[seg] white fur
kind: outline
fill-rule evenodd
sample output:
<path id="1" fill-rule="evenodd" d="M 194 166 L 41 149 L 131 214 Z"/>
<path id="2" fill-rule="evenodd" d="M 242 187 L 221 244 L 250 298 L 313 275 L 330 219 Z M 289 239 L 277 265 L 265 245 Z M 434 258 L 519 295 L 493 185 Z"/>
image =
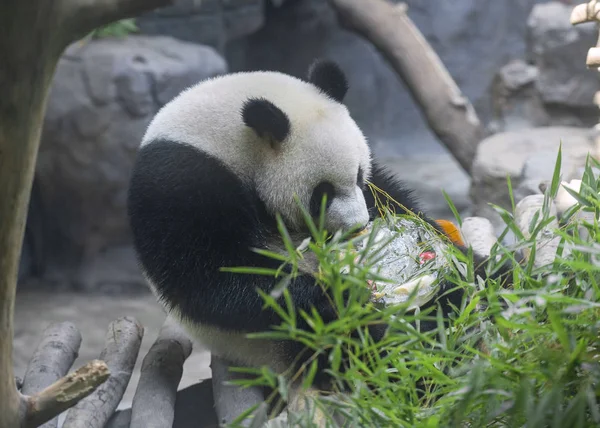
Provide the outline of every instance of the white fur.
<path id="1" fill-rule="evenodd" d="M 178 308 L 171 308 L 168 313 L 186 332 L 190 337 L 196 340 L 213 354 L 218 356 L 236 365 L 247 367 L 255 367 L 268 366 L 277 373 L 282 373 L 289 368 L 289 361 L 280 349 L 280 344 L 276 341 L 247 338 L 245 333 L 221 329 L 217 327 L 191 322 L 183 318 Z M 155 285 L 144 271 L 142 272 L 153 294 L 160 300 L 160 296 Z"/>
<path id="2" fill-rule="evenodd" d="M 356 175 L 360 164 L 366 179 L 370 173 L 370 151 L 364 136 L 344 106 L 327 97 L 311 84 L 285 74 L 274 72 L 233 73 L 205 81 L 186 90 L 161 109 L 150 124 L 142 143 L 144 145 L 157 138 L 165 138 L 190 144 L 222 160 L 242 179 L 255 185 L 268 210 L 281 213 L 290 228 L 297 229 L 304 225 L 304 221 L 293 197 L 294 191 L 307 207 L 314 187 L 322 180 L 330 180 L 342 193 L 333 201 L 327 217 L 327 229 L 331 231 L 348 228 L 357 224 L 365 225 L 368 220 L 368 214 L 362 193 L 356 184 Z M 291 132 L 279 151 L 274 150 L 242 122 L 242 106 L 249 97 L 264 97 L 284 112 L 291 122 Z"/>
<path id="3" fill-rule="evenodd" d="M 273 72 L 234 73 L 205 81 L 184 91 L 159 111 L 149 126 L 143 139 L 142 146 L 159 137 L 189 144 L 222 160 L 243 180 L 254 185 L 271 213 L 280 212 L 291 231 L 300 228 L 304 222 L 292 194 L 297 193 L 302 203 L 308 205 L 314 187 L 324 179 L 335 185 L 339 194 L 332 202 L 327 214 L 327 230 L 332 231 L 350 227 L 356 224 L 367 225 L 368 213 L 363 194 L 356 181 L 359 164 L 367 180 L 370 175 L 371 155 L 364 136 L 343 105 L 327 97 L 311 84 L 284 74 Z M 289 362 L 279 358 L 278 343 L 246 339 L 242 333 L 225 331 L 214 327 L 187 323 L 175 309 L 171 314 L 194 337 L 215 354 L 241 365 L 255 366 L 268 365 L 277 371 L 286 370 Z M 287 115 L 291 123 L 291 133 L 277 152 L 243 123 L 242 106 L 249 97 L 263 97 L 273 103 Z"/>

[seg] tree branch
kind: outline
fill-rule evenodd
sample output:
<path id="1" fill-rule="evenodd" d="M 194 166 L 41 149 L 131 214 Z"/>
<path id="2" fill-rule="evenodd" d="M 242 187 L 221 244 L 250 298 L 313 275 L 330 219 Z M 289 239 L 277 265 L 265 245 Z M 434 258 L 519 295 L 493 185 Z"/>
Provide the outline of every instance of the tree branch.
<path id="1" fill-rule="evenodd" d="M 21 393 L 27 395 L 33 395 L 48 387 L 62 377 L 66 375 L 77 357 L 82 338 L 80 333 L 72 323 L 60 323 L 52 324 L 44 331 L 42 339 L 34 355 L 30 361 L 23 380 L 23 385 L 21 389 Z M 55 428 L 58 424 L 58 419 L 57 417 L 44 424 L 42 428 Z"/>
<path id="2" fill-rule="evenodd" d="M 84 398 L 93 393 L 96 388 L 108 379 L 110 374 L 107 365 L 102 361 L 95 360 L 90 362 L 81 368 L 61 379 L 39 393 L 33 396 L 23 398 L 26 409 L 25 428 L 34 428 L 53 418 L 66 410 Z"/>
<path id="3" fill-rule="evenodd" d="M 18 269 L 33 178 L 47 98 L 57 62 L 65 47 L 95 29 L 108 23 L 135 15 L 156 7 L 172 4 L 172 0 L 3 0 L 0 16 L 0 95 L 0 201 L 0 421 L 0 428 L 13 428 L 21 425 L 22 400 L 16 388 L 12 361 L 14 328 L 13 323 L 14 304 Z"/>
<path id="4" fill-rule="evenodd" d="M 359 34 L 372 43 L 389 63 L 406 85 L 413 97 L 420 106 L 429 125 L 436 135 L 467 173 L 471 174 L 471 166 L 479 143 L 484 136 L 484 130 L 476 113 L 469 101 L 462 93 L 436 54 L 406 13 L 406 4 L 393 5 L 384 0 L 329 0 L 336 11 L 342 26 Z"/>
<path id="5" fill-rule="evenodd" d="M 143 328 L 134 318 L 125 317 L 112 322 L 109 326 L 106 336 L 106 344 L 100 356 L 107 364 L 111 372 L 109 379 L 94 392 L 69 410 L 63 428 L 103 428 L 117 407 L 129 382 L 138 354 L 143 334 Z"/>
<path id="6" fill-rule="evenodd" d="M 178 387 L 183 371 L 183 364 L 192 352 L 192 344 L 189 339 L 171 319 L 167 318 L 156 340 L 144 358 L 141 370 L 141 374 L 133 401 L 130 428 L 155 428 L 172 427 L 175 415 L 175 401 Z"/>

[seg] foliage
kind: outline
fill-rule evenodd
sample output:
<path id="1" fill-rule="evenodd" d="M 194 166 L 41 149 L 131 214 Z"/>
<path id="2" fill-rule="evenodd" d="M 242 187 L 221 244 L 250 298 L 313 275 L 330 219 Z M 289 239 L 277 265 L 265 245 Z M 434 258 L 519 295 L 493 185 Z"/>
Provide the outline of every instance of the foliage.
<path id="1" fill-rule="evenodd" d="M 138 28 L 135 22 L 135 19 L 124 19 L 109 24 L 103 27 L 98 28 L 92 31 L 88 36 L 90 38 L 101 38 L 112 37 L 121 38 L 138 31 Z"/>
<path id="2" fill-rule="evenodd" d="M 281 277 L 281 285 L 276 292 L 284 294 L 286 305 L 276 304 L 277 295 L 263 295 L 266 305 L 276 310 L 284 321 L 272 331 L 258 334 L 253 337 L 300 340 L 310 348 L 313 356 L 328 355 L 335 379 L 352 385 L 351 391 L 342 399 L 337 396 L 319 398 L 319 403 L 334 407 L 356 426 L 383 427 L 446 427 L 529 426 L 576 427 L 599 426 L 600 334 L 600 227 L 597 220 L 600 209 L 600 181 L 591 166 L 600 167 L 596 161 L 588 159 L 581 191 L 573 194 L 579 204 L 568 212 L 556 233 L 562 240 L 555 262 L 550 266 L 535 268 L 531 262 L 515 263 L 511 288 L 502 288 L 493 280 L 484 281 L 473 276 L 472 260 L 455 251 L 447 256 L 452 268 L 447 280 L 467 290 L 467 298 L 446 329 L 436 311 L 413 313 L 407 311 L 408 304 L 382 309 L 366 303 L 360 292 L 372 275 L 369 268 L 375 260 L 361 253 L 358 262 L 348 251 L 353 239 L 339 234 L 329 238 L 323 228 L 323 216 L 316 225 L 306 216 L 311 232 L 311 240 L 298 249 L 293 246 L 282 222 L 279 227 L 288 249 L 288 256 L 270 255 L 295 268 L 307 249 L 314 252 L 321 264 L 316 275 L 319 285 L 331 288 L 341 319 L 325 325 L 317 313 L 301 313 L 311 327 L 312 331 L 301 331 L 296 324 L 296 314 L 285 288 L 298 268 L 287 274 L 279 272 L 255 272 Z M 515 232 L 518 241 L 509 247 L 498 243 L 493 249 L 487 268 L 492 269 L 516 251 L 528 248 L 535 254 L 537 233 L 551 220 L 549 206 L 559 187 L 560 152 L 552 183 L 546 192 L 546 206 L 531 226 L 532 237 L 526 240 L 515 224 L 514 205 L 511 212 L 496 207 L 506 223 L 506 229 Z M 263 367 L 259 370 L 243 370 L 257 374 L 253 380 L 238 381 L 243 385 L 266 385 L 276 391 L 269 400 L 287 399 L 289 383 Z M 394 331 L 376 346 L 364 329 L 369 323 L 389 323 Z M 314 360 L 300 373 L 291 374 L 293 378 L 304 379 L 304 385 L 310 385 L 316 366 Z M 439 329 L 425 334 L 419 331 L 419 320 L 437 319 Z M 593 223 L 576 221 L 576 212 L 594 212 Z M 341 303 L 342 290 L 352 290 L 352 301 L 347 307 Z M 350 364 L 342 371 L 341 353 L 350 355 Z M 365 332 L 359 337 L 350 338 L 350 332 L 357 329 Z M 310 426 L 306 417 L 296 426 Z M 381 353 L 382 349 L 389 351 L 386 358 Z"/>

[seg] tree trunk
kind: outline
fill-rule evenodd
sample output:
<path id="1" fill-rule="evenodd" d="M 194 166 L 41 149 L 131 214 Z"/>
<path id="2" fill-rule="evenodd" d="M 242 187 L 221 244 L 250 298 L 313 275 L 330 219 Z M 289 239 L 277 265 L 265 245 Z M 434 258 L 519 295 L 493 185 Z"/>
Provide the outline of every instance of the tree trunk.
<path id="1" fill-rule="evenodd" d="M 0 19 L 0 114 L 0 428 L 18 428 L 25 419 L 23 414 L 19 415 L 22 400 L 16 388 L 12 362 L 13 316 L 17 276 L 29 200 L 48 93 L 58 59 L 67 45 L 85 35 L 94 29 L 120 19 L 131 17 L 144 11 L 170 4 L 170 0 L 3 0 Z"/>
<path id="2" fill-rule="evenodd" d="M 471 167 L 478 145 L 485 133 L 474 109 L 468 100 L 462 93 L 436 54 L 406 13 L 407 6 L 403 3 L 395 5 L 385 0 L 329 0 L 336 11 L 342 26 L 361 35 L 376 47 L 404 82 L 414 99 L 420 106 L 431 129 L 467 173 L 471 175 Z"/>

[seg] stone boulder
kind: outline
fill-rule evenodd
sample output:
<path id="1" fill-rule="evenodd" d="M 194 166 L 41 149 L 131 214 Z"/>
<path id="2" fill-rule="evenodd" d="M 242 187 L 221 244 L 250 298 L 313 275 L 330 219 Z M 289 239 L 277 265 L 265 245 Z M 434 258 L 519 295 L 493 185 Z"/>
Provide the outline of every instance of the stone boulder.
<path id="1" fill-rule="evenodd" d="M 560 2 L 552 1 L 547 3 L 535 5 L 532 9 L 527 22 L 527 53 L 526 57 L 509 60 L 497 73 L 491 88 L 493 120 L 489 127 L 493 132 L 508 131 L 543 126 L 562 126 L 591 127 L 597 122 L 598 110 L 593 101 L 594 93 L 600 89 L 600 79 L 597 71 L 586 69 L 585 62 L 588 49 L 596 45 L 597 29 L 593 23 L 574 26 L 570 23 L 570 15 L 573 6 Z"/>
<path id="2" fill-rule="evenodd" d="M 506 177 L 510 176 L 516 203 L 524 197 L 531 194 L 540 193 L 539 184 L 544 181 L 551 181 L 560 144 L 562 144 L 562 152 L 561 175 L 563 180 L 570 180 L 578 174 L 588 155 L 594 153 L 594 133 L 591 129 L 568 127 L 544 127 L 525 130 L 500 133 L 491 136 L 482 141 L 478 148 L 474 162 L 470 194 L 474 204 L 474 216 L 481 216 L 490 219 L 496 228 L 496 232 L 500 232 L 504 226 L 500 216 L 487 204 L 492 203 L 510 211 L 511 205 Z"/>
<path id="3" fill-rule="evenodd" d="M 402 157 L 432 153 L 440 154 L 446 152 L 430 130 L 409 92 L 385 59 L 371 44 L 360 35 L 342 28 L 330 3 L 322 0 L 286 1 L 281 7 L 273 7 L 268 1 L 265 8 L 266 22 L 256 33 L 227 43 L 226 57 L 232 70 L 276 69 L 304 78 L 308 65 L 317 57 L 323 56 L 337 60 L 348 74 L 350 87 L 345 103 L 370 140 L 377 155 Z M 515 0 L 493 1 L 458 0 L 441 2 L 436 1 L 406 0 L 409 16 L 440 57 L 454 79 L 471 101 L 485 123 L 491 118 L 491 105 L 489 88 L 497 70 L 513 58 L 523 58 L 526 53 L 527 18 L 533 6 L 545 0 Z M 583 66 L 584 58 L 578 63 Z"/>
<path id="4" fill-rule="evenodd" d="M 557 1 L 553 1 L 548 3 L 535 5 L 532 10 L 527 22 L 528 52 L 529 59 L 536 65 L 539 71 L 537 86 L 543 101 L 547 104 L 556 104 L 568 107 L 583 108 L 596 108 L 593 103 L 593 94 L 600 89 L 600 79 L 597 71 L 586 69 L 585 62 L 588 49 L 596 45 L 598 34 L 597 25 L 590 23 L 573 26 L 570 22 L 570 16 L 573 6 Z"/>
<path id="5" fill-rule="evenodd" d="M 513 131 L 549 125 L 551 120 L 537 87 L 539 72 L 538 68 L 520 59 L 514 59 L 500 69 L 493 82 L 491 89 L 491 93 L 493 109 L 493 120 L 490 124 L 490 129 L 495 132 L 504 131 Z"/>
<path id="6" fill-rule="evenodd" d="M 43 223 L 44 259 L 48 268 L 47 277 L 72 286 L 97 289 L 103 285 L 138 284 L 140 280 L 133 253 L 129 247 L 130 239 L 126 213 L 126 198 L 130 171 L 139 145 L 148 124 L 158 109 L 184 89 L 202 80 L 228 72 L 226 61 L 211 48 L 181 41 L 168 37 L 131 36 L 123 39 L 104 39 L 75 43 L 68 48 L 59 62 L 49 96 L 36 172 Z"/>
<path id="7" fill-rule="evenodd" d="M 264 6 L 265 0 L 175 0 L 171 6 L 153 11 L 145 14 L 135 20 L 142 33 L 168 35 L 186 41 L 205 44 L 223 52 L 228 42 L 252 33 L 261 27 L 264 23 Z M 282 0 L 274 2 L 279 4 Z"/>

